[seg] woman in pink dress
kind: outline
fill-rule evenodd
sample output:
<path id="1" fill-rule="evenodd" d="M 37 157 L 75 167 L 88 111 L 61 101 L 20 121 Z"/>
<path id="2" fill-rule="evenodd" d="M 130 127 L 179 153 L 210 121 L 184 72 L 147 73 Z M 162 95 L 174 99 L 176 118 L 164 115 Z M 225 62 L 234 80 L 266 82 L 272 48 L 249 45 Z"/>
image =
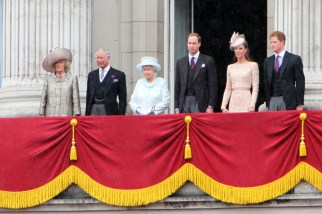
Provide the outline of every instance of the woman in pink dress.
<path id="1" fill-rule="evenodd" d="M 228 65 L 227 70 L 227 79 L 226 86 L 222 102 L 221 108 L 222 112 L 251 112 L 255 111 L 255 104 L 257 99 L 259 87 L 259 73 L 258 64 L 250 59 L 249 55 L 249 51 L 248 44 L 244 36 L 234 32 L 231 38 L 230 44 L 230 48 L 235 54 L 234 59 L 232 64 Z M 229 109 L 226 108 L 229 103 Z"/>

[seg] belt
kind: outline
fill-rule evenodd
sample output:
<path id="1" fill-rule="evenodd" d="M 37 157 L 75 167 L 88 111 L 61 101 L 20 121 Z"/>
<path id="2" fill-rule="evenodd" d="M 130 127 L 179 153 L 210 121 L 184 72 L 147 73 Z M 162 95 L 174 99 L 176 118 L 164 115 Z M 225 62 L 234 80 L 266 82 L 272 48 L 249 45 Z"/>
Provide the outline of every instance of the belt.
<path id="1" fill-rule="evenodd" d="M 104 104 L 104 99 L 94 99 L 93 104 Z"/>

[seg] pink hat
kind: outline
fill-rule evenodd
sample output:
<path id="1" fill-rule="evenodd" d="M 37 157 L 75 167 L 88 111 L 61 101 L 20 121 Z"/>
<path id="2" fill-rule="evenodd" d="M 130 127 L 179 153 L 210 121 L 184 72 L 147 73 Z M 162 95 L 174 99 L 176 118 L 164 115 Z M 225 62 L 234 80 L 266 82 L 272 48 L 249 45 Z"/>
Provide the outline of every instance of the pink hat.
<path id="1" fill-rule="evenodd" d="M 72 62 L 72 54 L 70 50 L 65 48 L 56 48 L 52 50 L 49 53 L 43 61 L 42 65 L 45 71 L 46 70 L 48 72 L 54 72 L 55 70 L 55 63 L 62 60 L 66 60 Z"/>

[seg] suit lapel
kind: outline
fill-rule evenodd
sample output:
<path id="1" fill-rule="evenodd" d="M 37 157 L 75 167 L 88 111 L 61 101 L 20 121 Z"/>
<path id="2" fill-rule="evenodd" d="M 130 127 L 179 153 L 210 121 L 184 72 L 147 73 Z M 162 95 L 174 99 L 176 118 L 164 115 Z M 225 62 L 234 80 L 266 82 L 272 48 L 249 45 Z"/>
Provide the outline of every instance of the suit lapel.
<path id="1" fill-rule="evenodd" d="M 117 79 L 117 77 L 113 68 L 111 67 L 107 74 L 106 75 L 103 81 L 105 82 L 106 90 L 105 89 L 105 94 L 107 94 L 107 93 L 110 89 L 114 81 L 114 79 Z"/>
<path id="2" fill-rule="evenodd" d="M 90 85 L 91 83 L 91 90 L 92 88 L 91 92 L 91 96 L 94 97 L 95 89 L 97 84 L 100 82 L 99 77 L 99 69 L 98 69 L 94 71 L 93 76 L 93 80 L 92 78 Z"/>
<path id="3" fill-rule="evenodd" d="M 268 58 L 267 68 L 268 76 L 269 85 L 271 85 L 273 75 L 274 69 L 274 63 L 275 57 L 273 54 L 272 56 Z"/>
<path id="4" fill-rule="evenodd" d="M 194 81 L 198 75 L 200 71 L 201 66 L 203 63 L 203 56 L 200 52 L 195 68 L 194 75 Z"/>
<path id="5" fill-rule="evenodd" d="M 189 68 L 189 57 L 187 56 L 183 58 L 182 62 L 183 70 L 184 72 L 181 73 L 183 82 L 184 82 L 186 86 L 187 82 L 187 80 Z"/>
<path id="6" fill-rule="evenodd" d="M 285 52 L 285 54 L 283 58 L 282 64 L 279 69 L 280 75 L 281 76 L 282 76 L 289 61 L 290 57 L 289 53 L 287 52 Z"/>

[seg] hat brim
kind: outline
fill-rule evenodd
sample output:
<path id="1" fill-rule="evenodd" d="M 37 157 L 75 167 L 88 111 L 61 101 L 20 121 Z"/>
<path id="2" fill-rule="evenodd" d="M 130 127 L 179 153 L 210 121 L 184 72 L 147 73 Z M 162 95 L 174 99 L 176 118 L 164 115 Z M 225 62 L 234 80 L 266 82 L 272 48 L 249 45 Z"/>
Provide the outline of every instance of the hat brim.
<path id="1" fill-rule="evenodd" d="M 44 70 L 45 70 L 48 72 L 55 72 L 55 63 L 59 61 L 64 60 L 72 62 L 72 55 L 71 51 L 65 48 L 56 48 L 50 52 L 45 58 L 43 61 L 42 65 Z"/>
<path id="2" fill-rule="evenodd" d="M 143 66 L 154 66 L 157 70 L 158 71 L 162 70 L 161 69 L 161 67 L 158 63 L 152 62 L 146 63 L 148 62 L 142 62 L 140 63 L 136 66 L 137 70 L 142 71 Z"/>

